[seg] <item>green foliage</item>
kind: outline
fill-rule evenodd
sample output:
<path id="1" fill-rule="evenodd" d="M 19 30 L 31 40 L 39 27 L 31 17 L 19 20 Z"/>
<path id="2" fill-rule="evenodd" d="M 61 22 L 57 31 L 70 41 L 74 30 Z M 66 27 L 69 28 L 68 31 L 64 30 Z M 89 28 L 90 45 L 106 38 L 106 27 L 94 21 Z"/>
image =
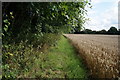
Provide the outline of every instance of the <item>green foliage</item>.
<path id="1" fill-rule="evenodd" d="M 48 50 L 43 52 L 44 51 L 34 49 L 32 45 L 25 45 L 27 44 L 22 42 L 19 44 L 8 45 L 11 47 L 6 46 L 6 47 L 8 51 L 5 51 L 5 53 L 3 48 L 3 53 L 7 55 L 4 55 L 3 58 L 3 64 L 2 69 L 3 67 L 3 73 L 2 78 L 8 79 L 11 78 L 45 78 L 87 78 L 86 70 L 81 62 L 78 58 L 75 51 L 74 47 L 70 44 L 69 44 L 68 40 L 63 37 L 57 36 L 59 37 L 53 36 L 52 37 L 56 42 L 55 38 L 56 37 L 56 39 L 61 38 L 57 43 L 58 43 L 57 45 L 52 47 Z M 50 41 L 49 43 L 51 43 Z M 47 47 L 46 45 L 45 47 Z"/>
<path id="2" fill-rule="evenodd" d="M 3 23 L 4 23 L 2 28 L 4 36 L 2 41 L 6 41 L 6 39 L 8 43 L 8 41 L 11 43 L 15 41 L 18 42 L 19 42 L 22 40 L 24 40 L 24 42 L 27 38 L 29 36 L 32 34 L 37 34 L 41 35 L 43 33 L 61 33 L 65 31 L 70 32 L 74 32 L 76 29 L 81 30 L 82 27 L 85 22 L 86 18 L 83 16 L 86 14 L 87 10 L 85 10 L 85 6 L 90 5 L 87 0 L 82 2 L 57 2 L 53 3 L 49 2 L 43 3 L 37 3 L 33 2 L 27 3 L 3 3 Z M 8 39 L 9 36 L 9 40 Z M 6 42 L 2 42 L 4 43 Z M 67 27 L 68 26 L 70 27 Z"/>
<path id="3" fill-rule="evenodd" d="M 41 55 L 40 52 L 43 52 L 44 49 L 44 51 L 48 49 L 46 47 L 50 45 L 54 46 L 55 42 L 58 41 L 59 37 L 59 35 L 56 36 L 55 34 L 44 34 L 44 36 L 43 36 L 44 38 L 39 38 L 39 40 L 35 42 L 37 46 L 36 47 L 33 45 L 32 44 L 34 43 L 30 44 L 29 44 L 26 42 L 21 41 L 20 43 L 16 44 L 3 45 L 3 52 L 2 52 L 3 54 L 2 59 L 3 63 L 2 67 L 3 73 L 2 77 L 5 78 L 17 78 L 21 76 L 24 77 L 23 74 L 25 75 L 25 73 L 30 72 L 33 67 L 36 67 L 34 66 L 33 65 L 36 59 Z M 43 42 L 41 43 L 43 44 L 38 44 L 42 42 L 41 41 L 45 41 Z M 37 63 L 37 62 L 35 63 L 36 65 Z M 54 42 L 54 44 L 52 43 Z M 48 45 L 45 45 L 46 44 Z"/>
<path id="4" fill-rule="evenodd" d="M 30 2 L 26 3 L 22 2 L 21 3 L 17 2 L 4 2 L 2 5 L 2 14 L 3 12 L 2 19 L 3 19 L 2 23 L 2 38 L 3 46 L 2 44 L 3 53 L 2 61 L 3 59 L 3 77 L 6 78 L 13 78 L 27 76 L 27 77 L 31 76 L 29 71 L 34 67 L 39 65 L 40 67 L 41 63 L 40 64 L 36 63 L 40 60 L 38 59 L 37 59 L 40 55 L 39 56 L 40 52 L 46 51 L 50 46 L 56 46 L 57 42 L 58 41 L 60 37 L 59 36 L 63 33 L 72 33 L 76 30 L 81 30 L 83 27 L 84 22 L 85 24 L 86 19 L 84 16 L 87 12 L 88 11 L 84 8 L 88 5 L 90 5 L 91 4 L 87 1 L 84 1 L 80 2 L 55 2 L 53 3 L 49 2 L 43 3 L 45 2 L 37 2 L 39 3 L 34 2 Z M 74 60 L 73 63 L 73 64 L 77 64 Z M 46 65 L 42 64 L 42 68 Z M 50 68 L 47 72 L 51 72 Z M 44 62 L 44 60 L 41 60 L 41 62 Z M 44 73 L 41 73 L 41 75 L 44 75 Z M 35 64 L 33 63 L 36 61 L 37 61 Z M 40 69 L 41 69 L 41 67 L 37 68 Z M 34 72 L 30 72 L 33 73 L 34 75 Z M 63 47 L 63 46 L 64 45 L 60 46 Z M 45 57 L 43 56 L 42 56 L 43 58 Z M 44 71 L 45 70 L 41 71 L 44 72 Z M 76 68 L 75 66 L 74 69 Z M 40 72 L 36 73 L 37 74 Z"/>

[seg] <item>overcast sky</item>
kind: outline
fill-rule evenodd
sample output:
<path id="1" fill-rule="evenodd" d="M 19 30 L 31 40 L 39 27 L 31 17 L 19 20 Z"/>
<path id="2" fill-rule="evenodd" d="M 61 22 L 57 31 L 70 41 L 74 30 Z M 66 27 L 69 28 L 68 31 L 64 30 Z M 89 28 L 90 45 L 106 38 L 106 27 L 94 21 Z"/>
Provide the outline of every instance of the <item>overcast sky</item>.
<path id="1" fill-rule="evenodd" d="M 86 26 L 85 24 L 85 28 L 95 30 L 100 30 L 104 29 L 107 30 L 112 26 L 116 27 L 117 29 L 118 27 L 118 3 L 120 0 L 91 0 L 92 5 L 92 9 L 88 9 L 88 16 L 86 17 L 90 18 L 90 21 L 87 21 Z"/>

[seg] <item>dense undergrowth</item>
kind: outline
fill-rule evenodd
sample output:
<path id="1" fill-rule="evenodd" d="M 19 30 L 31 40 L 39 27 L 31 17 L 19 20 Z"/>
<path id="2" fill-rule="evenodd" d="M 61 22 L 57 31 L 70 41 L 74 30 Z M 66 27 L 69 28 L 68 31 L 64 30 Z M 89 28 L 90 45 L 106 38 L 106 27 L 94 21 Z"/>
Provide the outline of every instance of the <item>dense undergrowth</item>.
<path id="1" fill-rule="evenodd" d="M 83 65 L 78 58 L 75 53 L 76 53 L 74 47 L 70 44 L 69 44 L 68 40 L 63 37 L 63 36 L 61 37 L 60 35 L 58 36 L 51 34 L 48 35 L 52 35 L 51 38 L 52 40 L 49 39 L 48 44 L 49 42 L 49 45 L 44 45 L 44 50 L 42 45 L 40 50 L 40 47 L 35 48 L 31 45 L 29 45 L 27 46 L 25 42 L 21 42 L 20 44 L 12 44 L 8 46 L 4 46 L 3 49 L 3 58 L 5 62 L 3 64 L 3 79 L 6 78 L 86 78 L 86 71 Z M 58 44 L 49 46 L 52 42 L 51 41 L 58 42 L 56 43 Z M 46 41 L 47 43 L 47 38 L 46 40 L 44 36 L 44 38 Z"/>
<path id="2" fill-rule="evenodd" d="M 59 35 L 56 36 L 56 34 L 44 34 L 44 36 L 39 39 L 35 41 L 31 42 L 31 44 L 29 44 L 26 40 L 25 42 L 21 41 L 20 43 L 14 43 L 7 45 L 3 45 L 2 52 L 3 53 L 2 58 L 3 64 L 2 62 L 3 74 L 3 78 L 15 78 L 20 76 L 25 73 L 30 71 L 31 73 L 31 69 L 35 62 L 35 58 L 36 60 L 37 58 L 40 54 L 40 52 L 47 50 L 49 46 L 54 46 L 56 41 L 59 39 Z M 42 44 L 39 43 L 43 42 L 42 43 Z M 37 45 L 39 46 L 34 46 Z M 53 43 L 54 41 L 54 45 Z"/>

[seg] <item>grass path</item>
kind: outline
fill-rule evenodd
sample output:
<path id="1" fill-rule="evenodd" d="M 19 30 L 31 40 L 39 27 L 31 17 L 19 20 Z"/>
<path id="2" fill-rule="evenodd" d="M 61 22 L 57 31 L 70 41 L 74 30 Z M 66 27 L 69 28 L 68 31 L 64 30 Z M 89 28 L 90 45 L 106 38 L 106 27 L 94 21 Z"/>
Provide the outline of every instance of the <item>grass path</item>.
<path id="1" fill-rule="evenodd" d="M 36 74 L 35 72 L 35 77 L 50 78 L 85 78 L 87 77 L 86 70 L 80 60 L 76 54 L 76 52 L 74 48 L 65 37 L 61 36 L 61 38 L 58 42 L 57 46 L 55 47 L 51 47 L 47 53 L 40 53 L 40 55 L 38 59 L 36 59 L 36 64 L 33 66 L 36 66 L 34 67 L 39 66 L 39 68 L 35 68 Z"/>

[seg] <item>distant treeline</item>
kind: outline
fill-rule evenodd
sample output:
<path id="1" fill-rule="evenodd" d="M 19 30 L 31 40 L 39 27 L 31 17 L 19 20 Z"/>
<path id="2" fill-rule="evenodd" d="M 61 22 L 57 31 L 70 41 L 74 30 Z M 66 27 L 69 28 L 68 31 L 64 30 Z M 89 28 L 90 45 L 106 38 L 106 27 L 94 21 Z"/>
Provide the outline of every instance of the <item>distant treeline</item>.
<path id="1" fill-rule="evenodd" d="M 116 30 L 118 29 L 114 27 L 111 27 L 107 32 L 105 29 L 98 31 L 93 30 L 89 29 L 86 29 L 82 31 L 75 31 L 74 34 L 107 34 L 116 35 L 120 35 L 120 29 Z"/>

